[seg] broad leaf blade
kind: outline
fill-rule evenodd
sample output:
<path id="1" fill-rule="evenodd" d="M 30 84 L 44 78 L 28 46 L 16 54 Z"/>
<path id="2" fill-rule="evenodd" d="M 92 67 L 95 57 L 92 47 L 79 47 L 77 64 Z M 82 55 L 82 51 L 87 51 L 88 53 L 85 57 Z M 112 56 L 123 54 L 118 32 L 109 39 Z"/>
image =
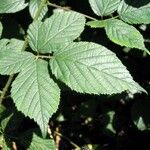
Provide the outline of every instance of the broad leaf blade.
<path id="1" fill-rule="evenodd" d="M 134 6 L 129 5 L 123 0 L 120 4 L 118 8 L 118 13 L 121 19 L 128 23 L 133 24 L 140 24 L 144 23 L 145 24 L 149 24 L 150 22 L 150 3 L 147 4 L 138 8 L 136 7 L 132 7 Z M 139 3 L 141 2 L 140 0 Z"/>
<path id="2" fill-rule="evenodd" d="M 17 51 L 15 52 L 20 51 L 21 51 L 24 44 L 24 41 L 13 38 L 12 39 L 8 40 L 10 39 L 4 39 L 0 40 L 0 52 L 3 51 L 8 50 L 13 51 Z"/>
<path id="3" fill-rule="evenodd" d="M 37 21 L 31 24 L 28 30 L 28 35 L 29 43 L 32 49 L 37 52 L 44 53 L 50 53 L 56 49 L 58 45 L 62 45 L 63 44 L 72 42 L 75 39 L 80 35 L 84 28 L 85 23 L 85 19 L 84 16 L 78 13 L 74 12 L 59 12 L 61 13 L 56 13 L 46 20 L 45 22 Z"/>
<path id="4" fill-rule="evenodd" d="M 9 40 L 7 39 L 1 39 L 0 42 L 0 52 L 6 50 L 7 50 L 7 46 L 6 46 L 9 42 Z"/>
<path id="5" fill-rule="evenodd" d="M 0 0 L 0 13 L 14 13 L 19 11 L 25 8 L 28 4 L 25 4 L 25 0 Z"/>
<path id="6" fill-rule="evenodd" d="M 13 51 L 7 50 L 3 50 L 5 51 L 0 51 L 0 74 L 5 75 L 9 75 L 14 74 L 18 72 L 19 72 L 25 68 L 35 59 L 33 55 L 31 53 L 27 52 L 18 52 L 11 50 Z"/>
<path id="7" fill-rule="evenodd" d="M 29 117 L 33 119 L 37 122 L 41 129 L 44 137 L 46 135 L 48 127 L 48 123 L 49 119 L 57 109 L 59 104 L 60 95 L 60 91 L 58 87 L 54 82 L 49 76 L 47 62 L 43 60 L 35 60 L 25 69 L 21 72 L 20 73 L 12 84 L 11 95 L 18 110 L 22 112 L 23 112 L 24 115 Z"/>
<path id="8" fill-rule="evenodd" d="M 24 41 L 13 38 L 8 41 L 10 42 L 8 42 L 6 47 L 8 47 L 6 48 L 12 51 L 21 51 L 24 44 Z"/>
<path id="9" fill-rule="evenodd" d="M 59 79 L 65 83 L 72 89 L 78 92 L 83 93 L 87 93 L 92 94 L 90 93 L 99 94 L 108 94 L 121 93 L 121 92 L 126 90 L 133 91 L 144 91 L 138 84 L 134 82 L 131 76 L 125 67 L 113 52 L 102 46 L 94 43 L 80 42 L 78 43 L 72 43 L 59 49 L 58 51 L 54 53 L 54 57 L 50 60 L 50 64 L 53 74 Z"/>
<path id="10" fill-rule="evenodd" d="M 112 19 L 108 21 L 106 27 L 105 26 L 106 33 L 109 39 L 115 43 L 120 45 L 123 46 L 145 50 L 146 49 L 144 43 L 144 39 L 143 37 L 138 30 L 134 27 L 123 22 L 123 21 L 116 19 Z"/>
<path id="11" fill-rule="evenodd" d="M 99 16 L 105 16 L 109 15 L 115 11 L 116 11 L 120 2 L 120 0 L 89 0 L 90 5 L 95 14 Z"/>
<path id="12" fill-rule="evenodd" d="M 41 0 L 30 0 L 29 7 L 29 11 L 32 18 L 34 18 L 35 17 L 41 3 Z M 48 10 L 48 8 L 46 5 L 44 8 L 43 6 L 43 10 L 42 8 L 39 18 L 40 21 L 43 17 L 44 17 Z"/>

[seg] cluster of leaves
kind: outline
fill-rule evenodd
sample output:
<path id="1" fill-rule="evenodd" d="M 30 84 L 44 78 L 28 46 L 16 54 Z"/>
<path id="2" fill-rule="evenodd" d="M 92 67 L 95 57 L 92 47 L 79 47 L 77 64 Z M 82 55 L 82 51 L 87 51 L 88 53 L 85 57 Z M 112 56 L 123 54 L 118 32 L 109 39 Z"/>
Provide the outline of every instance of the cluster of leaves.
<path id="1" fill-rule="evenodd" d="M 47 134 L 49 118 L 57 111 L 60 101 L 60 89 L 54 80 L 60 80 L 73 90 L 80 93 L 95 94 L 116 94 L 124 91 L 128 91 L 132 93 L 141 92 L 147 92 L 136 82 L 135 82 L 127 69 L 112 51 L 101 45 L 95 43 L 82 41 L 78 42 L 75 41 L 80 35 L 83 32 L 86 20 L 84 15 L 73 11 L 63 12 L 57 12 L 44 20 L 43 18 L 48 10 L 46 3 L 46 0 L 32 0 L 28 3 L 25 3 L 25 0 L 5 0 L 7 1 L 0 0 L 0 13 L 15 13 L 29 6 L 29 11 L 34 20 L 29 26 L 27 33 L 27 37 L 24 41 L 16 39 L 0 39 L 0 75 L 12 75 L 18 73 L 17 77 L 14 80 L 11 87 L 11 96 L 16 106 L 17 110 L 22 112 L 26 116 L 35 120 L 40 127 L 44 138 Z M 104 27 L 107 35 L 114 43 L 131 48 L 136 48 L 149 52 L 145 47 L 143 38 L 139 31 L 136 28 L 128 24 L 145 24 L 150 23 L 150 10 L 149 12 L 150 3 L 141 7 L 137 8 L 130 6 L 123 0 L 89 0 L 92 10 L 99 16 L 108 16 L 117 10 L 119 19 L 112 18 L 104 20 L 97 20 L 86 23 L 92 27 Z M 40 137 L 33 135 L 33 141 L 40 141 Z M 2 35 L 3 28 L 1 23 L 0 26 L 0 35 Z M 29 44 L 29 48 L 25 48 L 27 44 Z M 34 147 L 33 143 L 30 147 Z"/>

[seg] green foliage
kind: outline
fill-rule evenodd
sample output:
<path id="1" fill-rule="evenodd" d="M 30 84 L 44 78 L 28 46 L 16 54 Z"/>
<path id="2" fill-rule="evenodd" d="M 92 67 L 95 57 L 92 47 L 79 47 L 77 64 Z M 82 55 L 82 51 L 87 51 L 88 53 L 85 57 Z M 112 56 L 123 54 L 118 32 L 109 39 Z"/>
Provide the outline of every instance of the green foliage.
<path id="1" fill-rule="evenodd" d="M 37 52 L 44 53 L 50 53 L 54 51 L 58 46 L 66 44 L 71 42 L 75 39 L 80 35 L 84 28 L 85 23 L 85 19 L 83 15 L 73 12 L 60 12 L 62 13 L 57 13 L 53 14 L 50 18 L 46 19 L 44 22 L 38 21 L 32 23 L 29 27 L 28 31 L 28 35 L 29 43 L 32 49 Z"/>
<path id="2" fill-rule="evenodd" d="M 35 18 L 37 12 L 40 6 L 41 0 L 30 0 L 29 7 L 29 11 L 32 18 Z M 48 11 L 48 8 L 45 4 L 45 8 L 44 6 L 43 9 L 42 9 L 39 17 L 40 21 L 45 15 Z"/>
<path id="3" fill-rule="evenodd" d="M 137 100 L 134 104 L 131 111 L 132 115 L 132 120 L 133 118 L 134 123 L 138 128 L 140 130 L 150 130 L 150 117 L 149 119 L 150 113 L 149 109 L 150 107 L 150 101 L 148 100 Z"/>
<path id="4" fill-rule="evenodd" d="M 21 52 L 21 51 L 19 52 L 11 50 L 6 50 L 4 51 L 0 51 L 0 73 L 4 75 L 8 75 L 20 72 L 22 70 L 30 65 L 34 59 L 33 55 L 27 52 Z"/>
<path id="5" fill-rule="evenodd" d="M 3 27 L 0 21 L 0 38 L 1 38 Z"/>
<path id="6" fill-rule="evenodd" d="M 56 150 L 56 147 L 53 139 L 49 139 L 49 138 L 44 139 L 40 136 L 38 131 L 37 130 L 33 131 L 29 130 L 29 131 L 26 132 L 20 137 L 22 145 L 23 145 L 28 148 L 26 149 L 29 150 L 36 150 L 34 149 L 39 150 L 50 150 L 48 149 L 52 150 Z M 28 147 L 26 146 L 31 145 Z M 32 133 L 33 132 L 33 135 Z"/>
<path id="7" fill-rule="evenodd" d="M 0 0 L 0 13 L 14 13 L 23 9 L 29 4 L 25 3 L 25 0 L 7 0 L 3 1 L 5 0 Z"/>
<path id="8" fill-rule="evenodd" d="M 93 28 L 102 28 L 106 26 L 107 21 L 103 20 L 98 20 L 100 21 L 95 20 L 97 21 L 90 21 L 85 24 Z"/>
<path id="9" fill-rule="evenodd" d="M 6 133 L 7 127 L 14 114 L 12 113 L 8 116 L 4 118 L 5 110 L 2 106 L 5 97 L 8 92 L 11 82 L 13 82 L 10 89 L 11 93 L 8 97 L 12 98 L 17 110 L 35 121 L 39 125 L 43 137 L 31 132 L 28 133 L 32 136 L 31 141 L 28 141 L 28 134 L 24 135 L 26 145 L 29 150 L 36 150 L 56 149 L 53 139 L 46 139 L 49 127 L 48 123 L 53 114 L 58 110 L 60 102 L 60 90 L 59 81 L 65 83 L 70 89 L 80 93 L 89 94 L 94 94 L 98 95 L 102 94 L 109 95 L 118 94 L 126 91 L 133 94 L 141 92 L 148 93 L 137 82 L 136 83 L 127 69 L 112 50 L 110 50 L 102 45 L 91 42 L 81 41 L 80 36 L 84 29 L 87 15 L 82 14 L 74 11 L 68 11 L 56 12 L 44 20 L 48 11 L 47 0 L 30 0 L 29 5 L 29 12 L 34 21 L 29 26 L 26 33 L 27 33 L 25 40 L 20 40 L 15 38 L 7 39 L 2 37 L 3 28 L 2 24 L 0 23 L 0 49 L 0 75 L 11 75 L 15 74 L 15 78 L 13 80 L 8 80 L 3 90 L 0 94 L 0 118 L 1 124 L 0 145 L 4 149 L 10 149 L 9 142 L 5 140 L 9 137 Z M 132 25 L 128 24 L 146 24 L 150 23 L 150 3 L 143 6 L 137 7 L 131 6 L 124 1 L 116 0 L 89 0 L 90 5 L 95 14 L 102 17 L 105 16 L 111 16 L 116 10 L 119 15 L 112 18 L 91 21 L 86 24 L 93 28 L 104 28 L 108 37 L 112 42 L 121 46 L 140 49 L 150 54 L 144 44 L 144 38 L 140 32 Z M 0 0 L 0 13 L 14 13 L 23 10 L 28 4 L 23 0 Z M 142 114 L 135 119 L 133 118 L 135 124 L 142 130 L 149 129 L 149 125 L 145 124 L 145 120 Z M 116 132 L 113 127 L 114 111 L 110 111 L 106 114 L 111 118 L 105 129 L 111 130 L 115 134 Z M 135 105 L 132 111 L 133 117 L 135 114 L 135 110 L 138 110 L 137 106 Z M 145 104 L 142 108 L 146 108 Z"/>
<path id="10" fill-rule="evenodd" d="M 128 90 L 133 92 L 134 91 L 143 91 L 141 87 L 136 83 L 133 80 L 129 73 L 120 61 L 113 52 L 102 46 L 97 44 L 85 42 L 80 42 L 78 43 L 72 43 L 57 50 L 58 51 L 54 53 L 54 56 L 50 61 L 51 68 L 54 75 L 65 83 L 72 89 L 80 93 L 107 94 L 121 93 L 123 91 Z"/>
<path id="11" fill-rule="evenodd" d="M 116 11 L 119 4 L 120 0 L 89 0 L 89 2 L 93 11 L 95 11 L 93 12 L 99 16 L 105 16 L 109 15 L 115 11 Z"/>
<path id="12" fill-rule="evenodd" d="M 114 41 L 113 42 L 122 46 L 124 46 L 132 48 L 145 49 L 144 43 L 144 39 L 143 37 L 137 29 L 132 26 L 127 24 L 120 20 L 116 19 L 110 19 L 107 23 L 105 27 L 106 33 L 110 40 Z"/>
<path id="13" fill-rule="evenodd" d="M 25 68 L 23 70 L 18 76 L 15 80 L 12 85 L 11 94 L 14 101 L 18 110 L 22 111 L 25 115 L 30 117 L 34 119 L 39 125 L 41 129 L 44 136 L 46 136 L 48 127 L 48 123 L 49 119 L 52 115 L 57 109 L 59 104 L 60 94 L 59 88 L 57 86 L 51 78 L 50 78 L 47 67 L 47 62 L 43 61 L 45 60 L 34 60 Z"/>
<path id="14" fill-rule="evenodd" d="M 54 141 L 51 139 L 43 139 L 38 136 L 35 134 L 33 134 L 32 141 L 30 147 L 29 146 L 28 150 L 36 150 L 34 149 L 39 150 L 46 150 L 50 149 L 51 150 L 55 150 L 56 149 Z"/>
<path id="15" fill-rule="evenodd" d="M 149 24 L 150 22 L 150 3 L 149 3 L 146 5 L 138 7 L 140 8 L 134 7 L 132 5 L 128 5 L 125 1 L 126 0 L 122 0 L 122 1 L 119 6 L 118 9 L 118 13 L 121 19 L 126 22 L 132 24 L 140 24 L 144 23 L 145 24 Z M 138 3 L 140 3 L 140 1 L 135 2 Z"/>

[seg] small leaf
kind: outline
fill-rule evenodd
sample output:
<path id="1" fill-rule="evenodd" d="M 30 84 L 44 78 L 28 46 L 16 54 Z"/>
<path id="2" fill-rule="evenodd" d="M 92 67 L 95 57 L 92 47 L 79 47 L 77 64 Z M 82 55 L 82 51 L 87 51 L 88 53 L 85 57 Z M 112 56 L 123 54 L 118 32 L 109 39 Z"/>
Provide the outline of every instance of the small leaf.
<path id="1" fill-rule="evenodd" d="M 30 0 L 29 7 L 29 11 L 32 18 L 34 18 L 38 10 L 41 3 L 41 0 Z M 43 9 L 41 11 L 39 18 L 39 20 L 43 19 L 43 18 L 47 12 L 48 11 L 48 7 L 47 6 L 43 7 Z"/>
<path id="2" fill-rule="evenodd" d="M 38 21 L 33 22 L 29 27 L 28 31 L 28 35 L 29 43 L 32 49 L 37 52 L 44 53 L 50 53 L 53 51 L 55 51 L 56 47 L 63 44 L 72 42 L 75 39 L 80 35 L 84 28 L 85 23 L 85 19 L 84 16 L 78 13 L 74 12 L 59 12 L 61 13 L 56 13 L 54 14 L 44 22 Z"/>
<path id="3" fill-rule="evenodd" d="M 133 24 L 149 24 L 150 22 L 150 3 L 148 3 L 148 4 L 138 8 L 128 5 L 124 0 L 122 0 L 122 1 L 119 6 L 118 9 L 118 14 L 119 14 L 121 19 L 128 23 Z M 141 2 L 140 0 L 139 2 Z"/>
<path id="4" fill-rule="evenodd" d="M 7 127 L 8 123 L 13 115 L 12 113 L 11 115 L 10 115 L 5 118 L 4 117 L 2 121 L 1 119 L 0 125 L 3 131 L 5 131 L 6 127 Z"/>
<path id="5" fill-rule="evenodd" d="M 5 135 L 0 135 L 0 146 L 1 150 L 12 150 L 11 142 L 7 140 L 6 142 L 6 140 L 4 136 Z"/>
<path id="6" fill-rule="evenodd" d="M 140 100 L 136 100 L 131 110 L 132 118 L 132 119 L 134 123 L 138 128 L 140 130 L 150 130 L 150 108 L 149 110 L 150 106 L 150 102 L 149 100 L 139 99 Z"/>
<path id="7" fill-rule="evenodd" d="M 57 109 L 59 104 L 60 96 L 60 92 L 59 88 L 49 76 L 47 62 L 43 60 L 34 60 L 28 67 L 21 72 L 19 74 L 15 80 L 12 85 L 11 94 L 11 95 L 16 106 L 19 111 L 23 112 L 24 115 L 29 117 L 33 119 L 37 122 L 41 129 L 44 137 L 45 135 L 46 137 L 48 127 L 48 123 L 49 119 Z"/>
<path id="8" fill-rule="evenodd" d="M 0 0 L 0 13 L 14 13 L 19 11 L 25 8 L 28 4 L 26 3 L 25 5 L 25 0 Z"/>
<path id="9" fill-rule="evenodd" d="M 110 111 L 106 114 L 108 115 L 110 119 L 108 125 L 107 123 L 106 129 L 110 130 L 111 132 L 115 134 L 116 132 L 113 126 L 113 119 L 114 121 L 115 112 L 114 111 Z"/>
<path id="10" fill-rule="evenodd" d="M 72 89 L 80 93 L 107 94 L 121 93 L 121 92 L 126 90 L 133 91 L 145 91 L 136 83 L 135 83 L 131 76 L 125 67 L 113 52 L 102 46 L 94 43 L 82 42 L 78 42 L 80 43 L 72 43 L 66 46 L 62 47 L 56 52 L 54 53 L 54 57 L 50 60 L 50 64 L 53 74 L 59 79 L 65 83 Z"/>
<path id="11" fill-rule="evenodd" d="M 3 27 L 0 21 L 0 37 L 1 39 L 2 31 L 3 31 Z"/>
<path id="12" fill-rule="evenodd" d="M 85 24 L 89 26 L 92 28 L 102 28 L 106 26 L 106 21 L 104 20 L 98 20 L 94 21 L 90 21 Z"/>
<path id="13" fill-rule="evenodd" d="M 53 139 L 44 139 L 40 137 L 35 134 L 33 134 L 31 145 L 29 146 L 28 150 L 56 150 L 56 147 Z"/>
<path id="14" fill-rule="evenodd" d="M 31 129 L 23 133 L 23 135 L 21 135 L 19 139 L 20 139 L 20 143 L 18 144 L 20 144 L 28 150 L 56 150 L 56 147 L 53 139 L 46 138 L 42 138 L 41 135 L 40 133 L 39 135 L 39 130 L 35 129 Z"/>
<path id="15" fill-rule="evenodd" d="M 109 15 L 115 11 L 116 11 L 120 2 L 120 0 L 89 0 L 90 5 L 95 14 L 99 16 L 105 16 Z"/>
<path id="16" fill-rule="evenodd" d="M 0 51 L 0 74 L 5 75 L 9 75 L 14 74 L 19 72 L 29 65 L 35 58 L 33 57 L 35 56 L 28 52 L 18 52 L 11 50 L 13 51 L 7 50 L 3 50 L 5 51 Z"/>
<path id="17" fill-rule="evenodd" d="M 123 21 L 116 19 L 112 19 L 108 21 L 107 20 L 107 24 L 105 28 L 106 32 L 107 35 L 110 40 L 119 45 L 128 47 L 133 48 L 141 49 L 144 50 L 146 49 L 144 44 L 144 40 L 143 37 L 138 30 L 134 27 L 123 22 Z"/>

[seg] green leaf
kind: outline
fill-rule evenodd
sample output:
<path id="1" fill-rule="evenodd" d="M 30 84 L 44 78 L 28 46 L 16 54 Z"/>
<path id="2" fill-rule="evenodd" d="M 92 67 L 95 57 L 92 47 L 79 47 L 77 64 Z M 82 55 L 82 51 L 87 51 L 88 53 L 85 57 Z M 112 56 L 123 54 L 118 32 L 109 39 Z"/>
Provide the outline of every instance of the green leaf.
<path id="1" fill-rule="evenodd" d="M 102 28 L 106 26 L 106 21 L 104 20 L 98 20 L 94 21 L 90 21 L 85 24 L 89 26 L 92 28 Z"/>
<path id="2" fill-rule="evenodd" d="M 144 130 L 150 130 L 150 108 L 149 110 L 150 106 L 150 102 L 149 99 L 145 100 L 146 99 L 139 99 L 138 101 L 137 99 L 133 105 L 132 110 L 131 108 L 132 119 L 134 123 L 138 128 L 138 129 L 143 131 Z"/>
<path id="3" fill-rule="evenodd" d="M 7 50 L 14 51 L 21 51 L 24 44 L 24 41 L 12 38 L 13 39 L 8 40 L 10 39 L 4 39 L 0 40 L 0 52 L 3 51 Z"/>
<path id="4" fill-rule="evenodd" d="M 150 22 L 150 3 L 149 3 L 146 5 L 142 6 L 138 8 L 132 6 L 127 4 L 124 0 L 120 3 L 120 4 L 118 8 L 118 14 L 119 14 L 121 19 L 128 23 L 133 24 L 140 24 L 144 23 L 145 24 L 149 24 Z M 139 2 L 141 2 L 140 0 Z"/>
<path id="5" fill-rule="evenodd" d="M 56 150 L 56 147 L 53 139 L 44 139 L 40 137 L 35 134 L 33 134 L 31 145 L 29 146 L 28 150 Z"/>
<path id="6" fill-rule="evenodd" d="M 23 112 L 24 115 L 29 117 L 33 119 L 37 122 L 41 129 L 44 137 L 46 135 L 48 127 L 48 123 L 49 119 L 57 109 L 59 104 L 60 96 L 60 90 L 59 88 L 49 76 L 47 62 L 43 60 L 34 60 L 28 67 L 21 72 L 19 74 L 15 80 L 12 85 L 11 94 L 11 95 L 16 106 L 19 111 Z"/>
<path id="7" fill-rule="evenodd" d="M 5 135 L 0 135 L 0 146 L 1 150 L 12 150 L 12 147 L 10 141 L 5 142 L 7 141 L 6 140 L 4 136 Z"/>
<path id="8" fill-rule="evenodd" d="M 21 51 L 24 44 L 24 41 L 12 38 L 13 39 L 8 40 L 10 41 L 8 42 L 6 47 L 8 47 L 6 48 L 12 51 Z"/>
<path id="9" fill-rule="evenodd" d="M 50 18 L 46 19 L 47 20 L 43 22 L 39 21 L 33 22 L 29 27 L 28 31 L 28 35 L 29 43 L 32 49 L 37 52 L 44 53 L 50 53 L 56 49 L 57 47 L 58 46 L 63 44 L 72 42 L 75 39 L 80 35 L 84 28 L 85 23 L 85 19 L 83 15 L 80 14 L 75 12 L 59 12 L 61 13 L 56 13 L 51 16 Z"/>
<path id="10" fill-rule="evenodd" d="M 0 13 L 14 13 L 19 11 L 25 8 L 28 4 L 26 3 L 25 5 L 25 0 L 0 0 Z"/>
<path id="11" fill-rule="evenodd" d="M 21 52 L 6 50 L 2 51 L 0 51 L 0 74 L 5 75 L 9 75 L 14 74 L 19 72 L 29 65 L 35 58 L 33 57 L 35 56 L 28 52 L 23 52 L 19 51 Z"/>
<path id="12" fill-rule="evenodd" d="M 41 3 L 41 0 L 30 0 L 29 7 L 29 11 L 32 18 L 34 18 L 35 17 Z M 45 8 L 44 6 L 43 9 L 41 11 L 40 15 L 38 19 L 40 20 L 44 17 L 48 10 L 48 8 L 45 4 Z"/>
<path id="13" fill-rule="evenodd" d="M 108 21 L 106 27 L 105 26 L 106 33 L 109 39 L 115 43 L 119 45 L 128 47 L 133 48 L 141 49 L 144 50 L 146 49 L 144 44 L 144 40 L 143 37 L 138 30 L 134 27 L 123 22 L 123 21 L 116 19 L 112 19 Z"/>
<path id="14" fill-rule="evenodd" d="M 100 45 L 93 43 L 84 42 L 80 42 L 78 43 L 72 43 L 59 49 L 58 50 L 58 51 L 54 53 L 54 57 L 50 60 L 50 64 L 53 74 L 59 79 L 65 83 L 72 89 L 80 93 L 107 94 L 121 93 L 121 92 L 126 90 L 133 91 L 145 91 L 136 83 L 135 83 L 126 68 L 116 56 L 115 54 L 106 48 Z"/>
<path id="15" fill-rule="evenodd" d="M 109 15 L 115 11 L 116 11 L 120 2 L 120 0 L 89 0 L 90 5 L 95 14 L 99 16 L 105 16 Z"/>
<path id="16" fill-rule="evenodd" d="M 6 46 L 9 42 L 9 40 L 7 39 L 4 39 L 0 40 L 0 52 L 6 50 L 7 48 L 7 46 Z"/>
<path id="17" fill-rule="evenodd" d="M 0 37 L 1 39 L 2 31 L 3 31 L 3 27 L 0 21 Z"/>
<path id="18" fill-rule="evenodd" d="M 106 114 L 108 115 L 110 119 L 108 125 L 107 123 L 106 129 L 110 130 L 111 132 L 115 134 L 116 132 L 113 126 L 113 119 L 114 121 L 115 112 L 114 111 L 110 111 Z"/>
<path id="19" fill-rule="evenodd" d="M 19 137 L 20 141 L 19 141 L 20 143 L 19 144 L 23 146 L 25 149 L 30 150 L 56 150 L 56 147 L 53 139 L 46 138 L 42 138 L 41 135 L 40 133 L 39 135 L 39 130 L 35 129 L 31 129 L 25 132 Z"/>
<path id="20" fill-rule="evenodd" d="M 12 115 L 6 116 L 7 117 L 2 119 L 4 120 L 1 120 L 0 125 L 3 131 L 5 131 L 6 128 L 10 120 L 13 115 L 14 114 L 10 114 Z"/>

